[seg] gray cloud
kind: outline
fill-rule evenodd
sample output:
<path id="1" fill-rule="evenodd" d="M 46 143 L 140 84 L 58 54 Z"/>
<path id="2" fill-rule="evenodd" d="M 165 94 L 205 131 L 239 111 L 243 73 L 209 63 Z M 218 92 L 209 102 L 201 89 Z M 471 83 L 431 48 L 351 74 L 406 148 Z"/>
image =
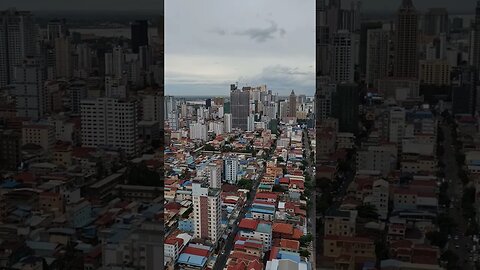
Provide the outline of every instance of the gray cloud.
<path id="1" fill-rule="evenodd" d="M 209 31 L 212 33 L 213 33 L 217 34 L 221 36 L 225 36 L 227 33 L 228 32 L 224 29 L 220 28 L 215 28 Z"/>
<path id="2" fill-rule="evenodd" d="M 281 28 L 278 27 L 277 23 L 273 22 L 275 21 L 270 21 L 270 26 L 265 28 L 251 28 L 241 31 L 237 31 L 233 34 L 238 35 L 243 36 L 241 35 L 247 36 L 257 42 L 264 42 L 271 39 L 274 39 L 277 32 L 280 34 L 278 35 L 282 37 L 285 35 L 286 31 L 285 29 Z"/>
<path id="3" fill-rule="evenodd" d="M 278 65 L 264 67 L 260 74 L 249 77 L 240 77 L 238 81 L 240 84 L 251 85 L 266 84 L 269 88 L 274 90 L 281 94 L 288 94 L 290 90 L 294 89 L 297 93 L 311 93 L 314 85 L 314 73 L 310 67 L 303 69 L 296 67 L 291 67 Z"/>
<path id="4" fill-rule="evenodd" d="M 315 88 L 314 70 L 315 56 L 315 1 L 268 0 L 248 0 L 236 1 L 214 0 L 193 1 L 189 0 L 176 0 L 174 1 L 165 1 L 165 23 L 166 27 L 165 54 L 165 90 L 166 94 L 181 95 L 229 95 L 229 84 L 236 82 L 253 85 L 267 84 L 269 88 L 283 95 L 288 95 L 292 89 L 299 93 L 313 95 Z"/>

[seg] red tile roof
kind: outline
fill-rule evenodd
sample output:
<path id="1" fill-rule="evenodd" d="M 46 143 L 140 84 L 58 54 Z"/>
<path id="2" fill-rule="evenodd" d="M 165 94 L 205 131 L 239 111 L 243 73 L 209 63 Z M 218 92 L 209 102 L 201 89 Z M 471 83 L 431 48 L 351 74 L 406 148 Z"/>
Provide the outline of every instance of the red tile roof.
<path id="1" fill-rule="evenodd" d="M 272 230 L 274 233 L 278 233 L 292 235 L 293 233 L 293 225 L 284 223 L 275 223 L 277 222 L 273 223 Z"/>
<path id="2" fill-rule="evenodd" d="M 271 193 L 261 192 L 256 194 L 255 199 L 275 199 L 275 201 L 278 197 L 277 193 Z"/>
<path id="3" fill-rule="evenodd" d="M 295 250 L 299 250 L 300 244 L 300 242 L 295 240 L 285 239 L 281 239 L 279 242 L 279 247 L 284 248 Z"/>
<path id="4" fill-rule="evenodd" d="M 259 221 L 254 219 L 249 219 L 245 218 L 241 220 L 238 226 L 241 230 L 242 229 L 256 230 L 257 227 L 259 223 Z"/>
<path id="5" fill-rule="evenodd" d="M 302 231 L 300 229 L 294 228 L 293 234 L 292 237 L 294 239 L 299 239 L 304 235 Z"/>
<path id="6" fill-rule="evenodd" d="M 208 255 L 208 250 L 200 249 L 189 246 L 185 248 L 182 253 L 186 253 L 188 254 L 200 256 L 207 257 Z"/>

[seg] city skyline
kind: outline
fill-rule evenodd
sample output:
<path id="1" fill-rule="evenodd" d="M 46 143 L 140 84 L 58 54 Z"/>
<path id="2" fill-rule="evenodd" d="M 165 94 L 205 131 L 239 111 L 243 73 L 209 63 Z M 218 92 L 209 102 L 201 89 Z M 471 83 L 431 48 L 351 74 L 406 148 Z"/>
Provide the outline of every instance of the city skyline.
<path id="1" fill-rule="evenodd" d="M 213 95 L 228 94 L 229 85 L 238 81 L 239 86 L 266 84 L 274 91 L 280 94 L 288 94 L 293 88 L 297 93 L 313 95 L 315 87 L 314 63 L 315 59 L 314 36 L 314 2 L 305 2 L 293 4 L 289 1 L 264 1 L 260 3 L 253 1 L 227 4 L 223 1 L 213 0 L 205 1 L 200 4 L 183 1 L 166 2 L 165 32 L 165 68 L 166 94 L 185 95 L 197 95 L 201 93 L 209 93 Z M 197 12 L 202 9 L 206 12 Z"/>

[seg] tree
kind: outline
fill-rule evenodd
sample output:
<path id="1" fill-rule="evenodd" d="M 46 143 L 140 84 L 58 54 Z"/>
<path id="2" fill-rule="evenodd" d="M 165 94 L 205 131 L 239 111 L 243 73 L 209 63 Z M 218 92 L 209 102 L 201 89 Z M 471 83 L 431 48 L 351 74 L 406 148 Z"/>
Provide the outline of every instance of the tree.
<path id="1" fill-rule="evenodd" d="M 304 257 L 308 258 L 310 256 L 310 252 L 308 250 L 304 249 L 303 248 L 300 252 L 300 254 L 303 258 Z"/>
<path id="2" fill-rule="evenodd" d="M 240 179 L 242 180 L 238 181 L 237 186 L 242 189 L 246 189 L 248 190 L 252 189 L 253 186 L 253 182 L 251 180 L 245 179 Z"/>
<path id="3" fill-rule="evenodd" d="M 468 176 L 467 172 L 466 172 L 462 169 L 461 168 L 458 172 L 458 176 L 461 180 L 464 185 L 468 183 L 470 180 Z"/>
<path id="4" fill-rule="evenodd" d="M 469 187 L 464 189 L 462 200 L 462 204 L 463 214 L 465 218 L 470 219 L 474 219 L 475 217 L 475 209 L 474 205 L 475 201 L 475 197 L 476 189 L 473 187 Z"/>
<path id="5" fill-rule="evenodd" d="M 449 216 L 446 214 L 439 214 L 437 218 L 437 222 L 439 229 L 441 233 L 450 234 L 453 232 L 453 231 L 457 226 L 456 222 Z"/>
<path id="6" fill-rule="evenodd" d="M 448 241 L 447 234 L 439 232 L 440 231 L 431 231 L 426 234 L 426 238 L 429 240 L 432 245 L 437 246 L 440 248 L 443 248 L 447 242 Z"/>
<path id="7" fill-rule="evenodd" d="M 386 244 L 385 237 L 383 237 L 381 238 L 376 240 L 375 243 L 375 251 L 377 259 L 381 260 L 388 259 L 389 256 L 388 251 L 389 250 Z"/>
<path id="8" fill-rule="evenodd" d="M 301 238 L 299 240 L 301 246 L 307 246 L 313 239 L 313 238 L 312 234 L 308 233 L 305 235 L 301 236 Z"/>
<path id="9" fill-rule="evenodd" d="M 339 171 L 345 172 L 350 170 L 351 168 L 349 162 L 345 161 L 340 161 L 339 164 Z"/>
<path id="10" fill-rule="evenodd" d="M 128 180 L 128 184 L 132 185 L 149 186 L 154 186 L 159 187 L 161 186 L 160 175 L 156 171 L 150 170 L 147 166 L 145 162 L 141 162 L 137 164 L 130 164 L 127 178 Z"/>
<path id="11" fill-rule="evenodd" d="M 449 250 L 447 250 L 441 255 L 440 260 L 446 262 L 447 264 L 447 269 L 457 269 L 457 265 L 459 258 L 455 253 Z"/>
<path id="12" fill-rule="evenodd" d="M 379 215 L 377 212 L 377 211 L 376 207 L 370 204 L 364 204 L 356 207 L 357 212 L 358 210 L 358 215 L 360 218 L 371 219 L 377 219 Z"/>
<path id="13" fill-rule="evenodd" d="M 206 151 L 214 151 L 216 150 L 215 147 L 210 144 L 205 144 L 203 150 Z"/>
<path id="14" fill-rule="evenodd" d="M 323 190 L 327 190 L 331 188 L 331 184 L 332 184 L 330 179 L 326 178 L 322 178 L 318 179 L 318 180 L 316 184 L 318 185 L 315 185 L 319 188 L 323 191 Z"/>
<path id="15" fill-rule="evenodd" d="M 465 154 L 461 153 L 457 153 L 456 156 L 456 160 L 458 165 L 463 165 L 465 161 Z"/>

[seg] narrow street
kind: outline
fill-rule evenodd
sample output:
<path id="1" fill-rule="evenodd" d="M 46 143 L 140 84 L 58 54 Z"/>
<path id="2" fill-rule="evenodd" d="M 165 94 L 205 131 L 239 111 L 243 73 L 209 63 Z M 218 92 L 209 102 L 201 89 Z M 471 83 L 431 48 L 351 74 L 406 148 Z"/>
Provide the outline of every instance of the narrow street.
<path id="1" fill-rule="evenodd" d="M 258 187 L 260 182 L 260 180 L 263 176 L 266 168 L 263 168 L 258 177 L 256 181 L 248 199 L 238 215 L 232 226 L 232 229 L 226 240 L 224 245 L 221 249 L 221 251 L 216 260 L 215 265 L 213 269 L 223 269 L 226 265 L 227 260 L 230 253 L 233 249 L 234 245 L 234 239 L 238 232 L 238 223 L 244 218 L 247 211 L 251 206 L 257 192 Z"/>
<path id="2" fill-rule="evenodd" d="M 447 210 L 450 216 L 456 223 L 458 225 L 448 244 L 448 249 L 457 254 L 459 258 L 458 265 L 459 269 L 466 269 L 464 270 L 474 269 L 474 265 L 467 261 L 472 249 L 472 242 L 470 237 L 465 236 L 467 225 L 463 213 L 461 204 L 463 192 L 463 184 L 461 180 L 458 176 L 458 164 L 457 164 L 453 138 L 451 134 L 451 126 L 445 124 L 441 126 L 444 136 L 444 143 L 443 141 L 444 153 L 442 159 L 445 165 L 445 180 L 448 181 L 448 194 L 453 206 Z"/>
<path id="3" fill-rule="evenodd" d="M 310 177 L 310 181 L 313 183 L 310 198 L 311 206 L 307 214 L 307 231 L 314 236 L 316 235 L 316 217 L 315 219 L 316 213 L 316 191 L 314 183 L 315 181 L 315 176 L 313 172 L 313 167 L 314 169 L 315 163 L 310 159 L 311 152 L 311 148 L 310 141 L 308 137 L 308 130 L 304 129 L 303 134 L 303 144 L 305 148 L 305 153 L 307 164 L 305 170 Z M 310 244 L 309 249 L 310 255 L 310 259 L 309 259 L 312 264 L 312 269 L 316 269 L 315 266 L 315 246 L 316 242 L 314 237 Z"/>

